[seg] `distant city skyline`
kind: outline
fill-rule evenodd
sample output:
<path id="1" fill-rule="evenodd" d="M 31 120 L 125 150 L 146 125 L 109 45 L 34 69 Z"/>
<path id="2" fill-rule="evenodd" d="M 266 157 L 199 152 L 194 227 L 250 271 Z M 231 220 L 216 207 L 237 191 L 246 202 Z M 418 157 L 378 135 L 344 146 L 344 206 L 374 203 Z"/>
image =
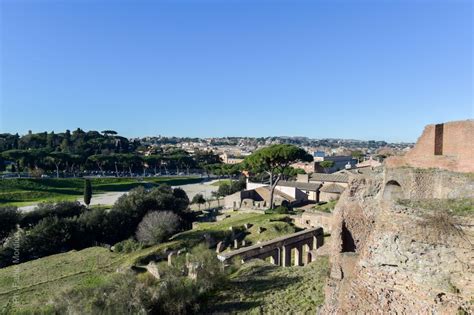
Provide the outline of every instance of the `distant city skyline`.
<path id="1" fill-rule="evenodd" d="M 281 135 L 248 136 L 229 135 L 227 136 L 207 136 L 203 137 L 195 136 L 182 136 L 170 135 L 158 134 L 154 135 L 132 136 L 128 136 L 117 131 L 117 135 L 131 139 L 140 138 L 140 139 L 149 138 L 157 138 L 161 137 L 166 138 L 195 138 L 203 140 L 205 139 L 234 138 L 301 138 L 306 138 L 312 140 L 333 140 L 356 141 L 384 141 L 388 143 L 399 143 L 414 144 L 416 141 L 396 141 L 390 141 L 382 139 L 370 138 L 372 139 L 341 138 L 331 137 L 312 137 L 296 135 L 295 136 Z M 57 134 L 62 133 L 68 130 L 72 132 L 78 128 L 72 128 L 74 129 L 58 130 L 39 130 L 37 131 L 29 130 L 25 132 L 8 132 L 14 134 L 18 133 L 19 136 L 23 136 L 28 134 L 31 131 L 33 134 L 46 132 L 48 133 L 53 132 Z M 82 130 L 86 132 L 91 131 L 96 131 L 101 132 L 104 130 L 113 130 L 111 129 L 85 129 L 78 127 Z"/>
<path id="2" fill-rule="evenodd" d="M 426 124 L 474 118 L 473 75 L 472 1 L 275 1 L 136 1 L 80 0 L 64 1 L 3 0 L 0 4 L 0 132 L 20 133 L 49 131 L 61 132 L 67 129 L 101 130 L 112 129 L 127 137 L 163 136 L 196 137 L 201 138 L 235 136 L 263 137 L 272 136 L 295 136 L 400 142 L 416 142 Z"/>

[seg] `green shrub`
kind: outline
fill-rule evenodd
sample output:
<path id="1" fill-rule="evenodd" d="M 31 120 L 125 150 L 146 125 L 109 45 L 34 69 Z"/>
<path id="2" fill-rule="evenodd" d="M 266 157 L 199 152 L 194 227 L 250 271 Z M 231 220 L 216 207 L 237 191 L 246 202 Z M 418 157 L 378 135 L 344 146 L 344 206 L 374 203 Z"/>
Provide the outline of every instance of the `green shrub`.
<path id="1" fill-rule="evenodd" d="M 52 303 L 57 314 L 147 314 L 151 306 L 151 298 L 148 291 L 136 278 L 132 273 L 125 274 L 115 274 L 107 281 L 96 286 L 91 286 L 77 287 L 68 291 L 63 292 L 56 297 Z"/>
<path id="2" fill-rule="evenodd" d="M 0 242 L 12 232 L 16 227 L 16 226 L 19 222 L 20 218 L 20 214 L 17 208 L 15 207 L 0 207 Z"/>
<path id="3" fill-rule="evenodd" d="M 132 239 L 128 239 L 123 241 L 119 242 L 114 245 L 114 251 L 120 253 L 128 253 L 133 252 L 139 250 L 143 248 L 142 244 Z"/>
<path id="4" fill-rule="evenodd" d="M 227 183 L 222 183 L 221 185 L 220 183 L 217 193 L 220 196 L 226 196 L 231 194 L 231 188 L 229 184 Z"/>
<path id="5" fill-rule="evenodd" d="M 25 232 L 20 234 L 21 262 L 74 249 L 80 249 L 91 246 L 105 244 L 114 244 L 131 237 L 135 234 L 138 226 L 146 214 L 151 211 L 159 211 L 160 220 L 156 221 L 155 227 L 149 238 L 141 239 L 148 244 L 161 241 L 169 236 L 179 228 L 188 227 L 194 216 L 185 211 L 189 204 L 189 200 L 185 192 L 181 189 L 173 189 L 165 184 L 147 191 L 142 187 L 131 190 L 128 194 L 121 196 L 110 210 L 102 208 L 88 209 L 77 202 L 62 202 L 55 204 L 40 204 L 35 211 L 24 214 L 19 221 Z M 13 240 L 0 249 L 0 267 L 11 265 L 13 260 L 14 245 Z M 9 220 L 2 221 L 8 228 L 3 229 L 4 233 L 10 233 L 12 224 L 15 222 L 13 210 L 4 211 L 6 219 L 8 214 Z M 132 250 L 136 247 L 129 243 L 121 244 L 123 250 Z M 172 212 L 164 212 L 170 208 Z"/>
<path id="6" fill-rule="evenodd" d="M 9 239 L 4 245 L 0 254 L 0 267 L 10 266 L 15 259 L 14 254 L 16 246 L 20 249 L 19 259 L 21 263 L 30 260 L 65 251 L 70 249 L 74 226 L 73 222 L 67 219 L 60 219 L 56 217 L 48 217 L 43 219 L 36 225 L 32 228 L 28 230 L 21 230 L 16 234 L 14 238 Z"/>
<path id="7" fill-rule="evenodd" d="M 137 239 L 141 242 L 148 245 L 152 245 L 161 242 L 174 233 L 177 229 L 179 225 L 179 217 L 171 211 L 153 211 L 146 214 L 138 226 L 136 234 Z"/>
<path id="8" fill-rule="evenodd" d="M 291 213 L 291 210 L 287 207 L 282 205 L 273 209 L 269 209 L 264 212 L 267 214 L 287 214 Z"/>
<path id="9" fill-rule="evenodd" d="M 106 280 L 90 285 L 80 286 L 59 294 L 52 302 L 55 312 L 59 314 L 175 314 L 187 314 L 199 312 L 201 304 L 205 302 L 211 292 L 219 286 L 225 283 L 226 276 L 214 252 L 203 246 L 199 246 L 190 253 L 188 263 L 177 259 L 173 266 L 162 266 L 160 270 L 160 279 L 157 280 L 150 276 L 141 275 L 137 276 L 133 273 L 115 274 Z M 190 263 L 196 266 L 197 277 L 193 279 L 187 276 L 187 267 Z"/>
<path id="10" fill-rule="evenodd" d="M 86 210 L 86 208 L 78 202 L 74 202 L 64 201 L 65 202 L 51 203 L 42 203 L 37 206 L 34 210 L 29 212 L 23 213 L 20 222 L 21 227 L 32 226 L 36 224 L 43 219 L 50 217 L 66 218 L 69 217 L 78 216 Z"/>
<path id="11" fill-rule="evenodd" d="M 220 183 L 217 193 L 218 196 L 225 197 L 225 196 L 233 194 L 246 188 L 246 180 L 243 176 L 242 178 L 236 181 L 232 181 L 230 184 L 226 182 Z"/>

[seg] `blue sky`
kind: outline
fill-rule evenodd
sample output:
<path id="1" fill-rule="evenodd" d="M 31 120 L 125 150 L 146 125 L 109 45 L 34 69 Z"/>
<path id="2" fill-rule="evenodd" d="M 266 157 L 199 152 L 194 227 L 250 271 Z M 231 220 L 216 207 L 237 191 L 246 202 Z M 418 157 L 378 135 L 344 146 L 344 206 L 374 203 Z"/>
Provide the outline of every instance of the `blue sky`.
<path id="1" fill-rule="evenodd" d="M 17 0 L 0 0 L 0 81 L 0 131 L 21 133 L 81 128 L 98 130 L 113 129 L 127 136 L 164 135 L 189 136 L 251 136 L 296 135 L 320 138 L 328 137 L 401 141 L 415 141 L 426 124 L 473 117 L 473 9 L 471 1 L 235 1 L 207 1 Z"/>

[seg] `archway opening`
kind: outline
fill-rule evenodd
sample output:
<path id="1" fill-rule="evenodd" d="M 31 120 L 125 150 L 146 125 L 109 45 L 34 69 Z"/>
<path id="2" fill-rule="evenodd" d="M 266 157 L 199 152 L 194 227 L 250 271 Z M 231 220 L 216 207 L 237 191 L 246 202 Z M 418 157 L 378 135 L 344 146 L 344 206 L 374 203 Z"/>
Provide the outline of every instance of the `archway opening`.
<path id="1" fill-rule="evenodd" d="M 342 248 L 341 253 L 348 252 L 355 252 L 356 250 L 356 245 L 353 237 L 351 231 L 347 228 L 345 220 L 342 223 L 341 240 L 342 238 Z"/>
<path id="2" fill-rule="evenodd" d="M 391 180 L 386 183 L 384 190 L 383 197 L 384 200 L 394 200 L 399 199 L 403 197 L 403 193 L 401 185 L 396 181 L 395 180 Z"/>

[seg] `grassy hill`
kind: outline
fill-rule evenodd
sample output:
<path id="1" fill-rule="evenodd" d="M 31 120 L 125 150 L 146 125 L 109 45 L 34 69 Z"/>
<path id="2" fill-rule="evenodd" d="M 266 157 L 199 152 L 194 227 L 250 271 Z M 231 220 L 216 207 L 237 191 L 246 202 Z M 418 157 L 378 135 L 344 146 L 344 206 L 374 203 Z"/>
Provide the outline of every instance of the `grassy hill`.
<path id="1" fill-rule="evenodd" d="M 318 307 L 324 303 L 324 289 L 325 281 L 329 273 L 328 257 L 319 257 L 315 262 L 303 267 L 294 267 L 282 268 L 260 260 L 254 260 L 244 265 L 234 274 L 224 288 L 216 293 L 212 300 L 214 302 L 202 313 L 207 314 L 236 314 L 316 314 Z"/>
<path id="2" fill-rule="evenodd" d="M 284 220 L 289 216 L 282 214 L 270 214 L 242 213 L 234 212 L 229 214 L 229 217 L 219 222 L 207 222 L 199 223 L 194 229 L 175 235 L 173 239 L 184 243 L 191 247 L 202 240 L 205 234 L 209 234 L 217 238 L 221 238 L 228 234 L 231 234 L 229 228 L 232 227 L 235 229 L 237 234 L 241 231 L 245 234 L 244 238 L 248 245 L 257 243 L 259 241 L 266 241 L 284 235 L 296 232 L 297 228 Z M 247 223 L 251 223 L 253 227 L 243 232 L 243 226 Z M 259 226 L 265 230 L 261 233 L 258 233 Z"/>
<path id="3" fill-rule="evenodd" d="M 61 254 L 46 257 L 14 266 L 0 269 L 0 305 L 4 306 L 16 299 L 16 305 L 20 305 L 19 310 L 26 312 L 40 309 L 44 309 L 47 303 L 55 294 L 72 287 L 96 285 L 102 281 L 119 266 L 123 258 L 119 254 L 115 254 L 104 248 L 98 247 L 93 247 L 79 251 L 73 251 Z"/>
<path id="4" fill-rule="evenodd" d="M 217 235 L 225 231 L 229 231 L 230 226 L 237 227 L 247 223 L 253 223 L 246 236 L 246 240 L 253 242 L 269 239 L 297 231 L 295 227 L 289 223 L 282 220 L 287 216 L 276 214 L 269 215 L 250 213 L 241 214 L 237 213 L 231 213 L 230 217 L 218 222 L 200 223 L 196 229 L 178 234 L 169 242 L 153 246 L 130 253 L 115 253 L 101 247 L 93 247 L 78 251 L 74 251 L 50 256 L 21 264 L 0 269 L 0 306 L 4 306 L 14 299 L 18 302 L 16 311 L 27 312 L 34 310 L 48 310 L 47 304 L 55 295 L 72 287 L 91 286 L 96 286 L 105 281 L 108 277 L 119 269 L 126 269 L 134 265 L 140 265 L 146 263 L 158 253 L 171 248 L 177 249 L 186 246 L 191 247 L 202 241 L 203 235 L 207 233 Z M 256 232 L 259 225 L 266 230 L 261 233 Z"/>
<path id="5" fill-rule="evenodd" d="M 84 180 L 80 178 L 67 178 L 53 179 L 49 178 L 41 179 L 19 178 L 12 178 L 10 179 L 4 179 L 0 180 L 0 205 L 14 205 L 18 206 L 33 203 L 47 201 L 74 200 L 83 195 Z M 94 194 L 116 191 L 127 191 L 141 185 L 152 186 L 156 186 L 160 184 L 179 185 L 201 182 L 201 178 L 191 177 L 159 177 L 157 178 L 148 178 L 141 180 L 134 178 L 92 178 L 91 182 Z"/>

